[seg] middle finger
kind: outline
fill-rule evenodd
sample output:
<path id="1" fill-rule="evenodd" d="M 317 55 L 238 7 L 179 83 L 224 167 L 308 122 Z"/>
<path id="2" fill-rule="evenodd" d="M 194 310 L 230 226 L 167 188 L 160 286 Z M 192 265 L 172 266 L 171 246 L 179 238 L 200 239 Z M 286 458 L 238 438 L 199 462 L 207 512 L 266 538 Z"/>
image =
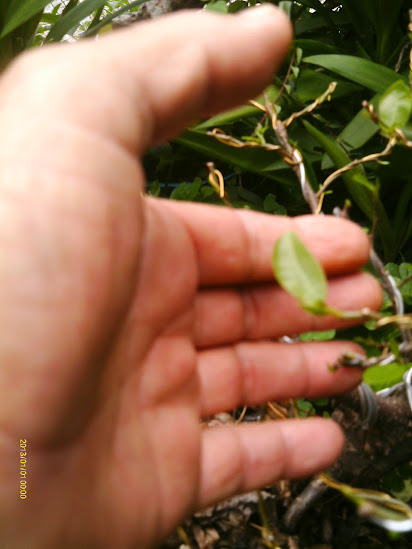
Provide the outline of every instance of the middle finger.
<path id="1" fill-rule="evenodd" d="M 256 340 L 266 338 L 278 338 L 285 335 L 293 335 L 305 332 L 346 327 L 357 323 L 344 321 L 329 316 L 317 317 L 302 310 L 296 299 L 289 295 L 274 283 L 227 289 L 206 289 L 199 292 L 196 298 L 195 307 L 194 340 L 197 347 L 201 348 L 231 343 L 244 340 Z M 376 279 L 366 273 L 359 273 L 330 280 L 328 287 L 328 304 L 338 309 L 349 310 L 359 310 L 365 307 L 379 311 L 382 299 L 382 291 Z"/>

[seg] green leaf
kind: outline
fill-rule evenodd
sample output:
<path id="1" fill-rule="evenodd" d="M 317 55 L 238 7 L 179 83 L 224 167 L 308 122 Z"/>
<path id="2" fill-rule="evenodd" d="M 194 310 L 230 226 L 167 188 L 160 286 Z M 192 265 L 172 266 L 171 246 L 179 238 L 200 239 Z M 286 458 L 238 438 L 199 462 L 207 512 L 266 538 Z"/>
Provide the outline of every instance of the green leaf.
<path id="1" fill-rule="evenodd" d="M 50 25 L 52 25 L 56 23 L 59 17 L 59 15 L 50 13 L 45 13 L 42 15 L 41 22 L 42 23 L 46 23 Z"/>
<path id="2" fill-rule="evenodd" d="M 241 119 L 256 115 L 262 115 L 262 111 L 251 105 L 245 105 L 229 110 L 214 116 L 196 125 L 194 129 L 198 130 L 224 126 L 225 125 L 230 124 Z M 265 91 L 269 101 L 273 102 L 276 98 L 279 92 L 279 88 L 274 85 L 270 85 Z M 264 105 L 265 101 L 263 95 L 259 95 L 255 100 L 257 102 Z M 281 108 L 276 108 L 277 112 L 279 112 Z"/>
<path id="3" fill-rule="evenodd" d="M 278 205 L 275 195 L 271 193 L 270 193 L 265 197 L 263 205 L 264 211 L 270 213 L 274 211 Z"/>
<path id="4" fill-rule="evenodd" d="M 228 12 L 228 8 L 227 4 L 225 0 L 218 0 L 216 1 L 212 1 L 207 3 L 205 7 L 206 10 L 209 11 L 220 13 L 226 13 Z"/>
<path id="5" fill-rule="evenodd" d="M 91 36 L 95 34 L 102 28 L 110 23 L 114 19 L 122 14 L 142 5 L 149 0 L 136 0 L 119 9 L 108 15 L 96 24 L 92 23 L 91 25 L 83 35 L 83 37 Z"/>
<path id="6" fill-rule="evenodd" d="M 201 178 L 196 178 L 193 183 L 182 183 L 177 187 L 173 191 L 170 196 L 171 199 L 187 201 L 193 201 L 196 197 L 202 184 Z"/>
<path id="7" fill-rule="evenodd" d="M 400 278 L 399 269 L 399 265 L 395 264 L 397 263 L 390 262 L 385 265 L 385 268 L 392 277 L 396 278 Z"/>
<path id="8" fill-rule="evenodd" d="M 395 490 L 397 489 L 392 490 L 393 495 L 398 499 L 404 502 L 408 502 L 408 501 L 412 500 L 412 480 L 410 479 L 406 479 L 401 489 L 399 490 Z"/>
<path id="9" fill-rule="evenodd" d="M 380 121 L 387 127 L 383 129 L 393 130 L 396 128 L 401 128 L 407 124 L 412 110 L 412 100 L 410 88 L 406 83 L 401 80 L 398 80 L 389 87 L 381 97 L 378 108 L 378 114 Z"/>
<path id="10" fill-rule="evenodd" d="M 300 335 L 300 340 L 303 341 L 307 342 L 314 341 L 326 341 L 330 340 L 334 338 L 336 334 L 336 330 L 335 329 L 331 329 L 331 330 L 320 331 L 316 332 L 308 332 L 301 334 Z"/>
<path id="11" fill-rule="evenodd" d="M 273 270 L 275 277 L 282 288 L 293 296 L 297 298 L 302 308 L 315 314 L 323 314 L 324 310 L 327 291 L 327 282 L 325 274 L 322 267 L 309 251 L 304 244 L 294 232 L 287 232 L 278 239 L 274 247 L 272 263 Z"/>
<path id="12" fill-rule="evenodd" d="M 302 417 L 316 416 L 316 411 L 312 403 L 309 401 L 302 398 L 299 398 L 295 400 L 295 402 L 299 412 L 299 416 Z"/>
<path id="13" fill-rule="evenodd" d="M 280 1 L 279 3 L 279 7 L 289 18 L 291 17 L 291 13 L 292 7 L 293 2 L 289 0 L 285 1 Z"/>
<path id="14" fill-rule="evenodd" d="M 278 215 L 287 215 L 287 211 L 286 208 L 278 203 L 274 194 L 270 193 L 265 197 L 263 204 L 263 210 L 268 213 L 272 213 Z"/>
<path id="15" fill-rule="evenodd" d="M 215 189 L 210 186 L 204 186 L 200 188 L 201 200 L 205 200 L 212 196 L 217 196 L 216 193 Z"/>
<path id="16" fill-rule="evenodd" d="M 300 48 L 308 55 L 331 54 L 338 54 L 339 52 L 338 48 L 335 47 L 317 40 L 305 39 L 296 39 L 292 44 Z"/>
<path id="17" fill-rule="evenodd" d="M 77 5 L 60 18 L 47 35 L 45 42 L 58 41 L 62 40 L 66 34 L 74 34 L 81 22 L 92 14 L 96 10 L 102 7 L 106 2 L 106 0 L 85 0 L 81 4 Z"/>
<path id="18" fill-rule="evenodd" d="M 387 215 L 382 203 L 376 195 L 375 187 L 367 180 L 362 168 L 358 167 L 343 174 L 342 178 L 353 200 L 372 221 L 375 215 L 375 208 L 379 220 L 378 229 L 385 251 L 385 258 L 390 257 L 393 246 L 393 231 Z M 306 121 L 302 121 L 308 132 L 321 144 L 337 169 L 341 168 L 351 162 L 350 158 L 340 145 Z"/>
<path id="19" fill-rule="evenodd" d="M 399 267 L 399 273 L 401 280 L 401 294 L 406 304 L 412 305 L 412 264 L 408 263 L 402 263 Z"/>
<path id="20" fill-rule="evenodd" d="M 336 100 L 336 99 L 350 94 L 361 89 L 358 85 L 346 82 L 347 81 L 338 81 L 330 76 L 320 72 L 309 69 L 304 69 L 301 72 L 296 84 L 296 90 L 295 92 L 299 99 L 304 102 L 315 99 L 323 94 L 333 80 L 338 84 L 333 94 L 331 94 L 331 100 Z"/>
<path id="21" fill-rule="evenodd" d="M 361 109 L 347 125 L 338 136 L 338 139 L 345 143 L 345 145 L 351 150 L 359 148 L 371 139 L 379 130 L 378 125 L 374 123 L 366 113 L 365 109 Z M 369 102 L 371 105 L 376 106 L 379 95 L 375 95 Z"/>
<path id="22" fill-rule="evenodd" d="M 374 214 L 373 199 L 375 190 L 373 186 L 366 178 L 361 168 L 358 167 L 342 175 L 342 179 L 344 182 L 353 199 L 362 210 L 372 219 Z M 340 145 L 306 121 L 303 121 L 305 128 L 320 144 L 331 159 L 336 168 L 341 168 L 352 161 Z"/>
<path id="23" fill-rule="evenodd" d="M 4 37 L 37 14 L 43 11 L 45 6 L 50 3 L 50 0 L 12 0 L 5 15 L 3 29 L 1 30 L 0 39 Z"/>
<path id="24" fill-rule="evenodd" d="M 160 193 L 161 189 L 160 184 L 158 180 L 155 181 L 154 180 L 148 189 L 148 194 L 151 196 L 156 196 L 156 197 L 160 196 Z"/>
<path id="25" fill-rule="evenodd" d="M 393 363 L 383 367 L 381 366 L 376 366 L 369 368 L 365 371 L 363 376 L 364 380 L 374 391 L 378 391 L 394 385 L 402 381 L 403 375 L 412 365 L 410 364 L 401 364 Z"/>
<path id="26" fill-rule="evenodd" d="M 406 79 L 394 71 L 371 61 L 354 56 L 329 54 L 331 55 L 320 55 L 307 57 L 303 59 L 304 62 L 320 66 L 378 93 L 382 93 L 392 84 L 398 80 L 404 80 L 406 83 Z"/>
<path id="27" fill-rule="evenodd" d="M 218 141 L 202 132 L 192 130 L 188 130 L 175 139 L 176 142 L 189 147 L 202 153 L 207 157 L 223 161 L 248 171 L 260 174 L 265 170 L 265 177 L 275 179 L 275 172 L 282 170 L 288 172 L 290 171 L 280 157 L 272 152 L 257 148 L 242 149 L 231 147 Z"/>
<path id="28" fill-rule="evenodd" d="M 258 195 L 247 189 L 243 188 L 239 188 L 238 191 L 238 197 L 248 203 L 252 204 L 256 206 L 262 206 L 262 200 Z"/>

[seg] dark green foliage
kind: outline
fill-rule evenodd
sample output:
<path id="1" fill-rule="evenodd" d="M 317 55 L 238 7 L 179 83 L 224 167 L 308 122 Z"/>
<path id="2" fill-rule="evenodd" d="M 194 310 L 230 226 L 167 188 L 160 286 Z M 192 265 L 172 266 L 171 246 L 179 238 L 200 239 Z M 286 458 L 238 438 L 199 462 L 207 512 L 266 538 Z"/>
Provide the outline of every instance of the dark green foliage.
<path id="1" fill-rule="evenodd" d="M 284 120 L 321 96 L 333 80 L 338 83 L 336 90 L 311 113 L 293 122 L 288 129 L 290 143 L 297 145 L 304 159 L 310 181 L 315 191 L 334 169 L 340 168 L 352 161 L 383 150 L 386 144 L 384 133 L 401 126 L 407 138 L 412 137 L 412 128 L 409 119 L 412 102 L 409 90 L 409 58 L 408 11 L 412 6 L 410 1 L 348 1 L 338 2 L 301 1 L 275 2 L 290 14 L 295 28 L 295 42 L 279 75 L 275 77 L 270 93 L 270 100 L 275 100 L 279 118 Z M 369 228 L 378 218 L 376 247 L 387 262 L 397 260 L 400 253 L 412 260 L 410 248 L 412 229 L 410 206 L 412 195 L 408 165 L 412 163 L 412 151 L 399 144 L 392 153 L 381 162 L 370 162 L 346 173 L 332 184 L 323 209 L 330 213 L 335 206 L 342 207 L 346 197 L 352 200 L 351 217 Z M 212 159 L 224 175 L 234 168 L 245 174 L 256 174 L 250 179 L 253 188 L 258 177 L 266 181 L 264 193 L 276 195 L 278 203 L 292 215 L 307 212 L 305 204 L 289 204 L 288 197 L 299 194 L 298 180 L 276 152 L 259 149 L 238 149 L 217 141 L 206 132 L 216 126 L 237 139 L 261 139 L 255 131 L 260 121 L 265 141 L 276 144 L 276 139 L 260 111 L 248 106 L 202 122 L 178 138 L 177 143 L 200 152 L 199 161 Z M 376 124 L 361 106 L 365 99 L 373 105 L 381 117 L 381 125 Z M 402 162 L 391 161 L 402 157 Z"/>
<path id="2" fill-rule="evenodd" d="M 148 0 L 139 0 L 132 2 L 125 0 L 71 0 L 65 4 L 61 2 L 56 4 L 52 11 L 46 9 L 51 0 L 12 0 L 8 2 L 3 0 L 0 4 L 0 70 L 4 68 L 14 57 L 29 47 L 38 46 L 50 41 L 61 41 L 67 36 L 77 35 L 77 37 L 93 35 L 105 26 L 110 24 L 113 18 L 125 12 L 135 10 Z"/>

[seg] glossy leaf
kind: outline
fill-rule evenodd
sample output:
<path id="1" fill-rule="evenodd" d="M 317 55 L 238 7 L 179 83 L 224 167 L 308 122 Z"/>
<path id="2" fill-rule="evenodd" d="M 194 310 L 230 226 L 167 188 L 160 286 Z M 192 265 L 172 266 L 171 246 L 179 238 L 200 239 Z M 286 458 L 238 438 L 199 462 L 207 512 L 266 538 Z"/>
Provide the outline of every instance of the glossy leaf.
<path id="1" fill-rule="evenodd" d="M 62 40 L 66 34 L 73 34 L 81 22 L 88 17 L 95 11 L 102 7 L 106 2 L 106 0 L 83 0 L 85 1 L 76 6 L 59 18 L 58 22 L 52 27 L 46 38 L 45 42 L 58 41 Z"/>
<path id="2" fill-rule="evenodd" d="M 342 141 L 345 145 L 345 146 L 351 150 L 359 148 L 369 141 L 379 130 L 379 126 L 371 120 L 365 111 L 365 109 L 361 109 L 338 136 L 338 139 Z M 379 96 L 375 95 L 369 102 L 371 105 L 376 106 Z"/>
<path id="3" fill-rule="evenodd" d="M 220 13 L 227 13 L 228 11 L 228 7 L 226 1 L 222 0 L 219 0 L 215 1 L 211 1 L 207 3 L 205 7 L 206 11 L 210 11 Z"/>
<path id="4" fill-rule="evenodd" d="M 382 93 L 392 84 L 397 81 L 404 78 L 397 73 L 388 68 L 368 60 L 353 56 L 332 54 L 330 55 L 324 55 L 310 56 L 303 59 L 304 62 L 320 66 L 352 81 L 368 88 L 378 93 Z"/>
<path id="5" fill-rule="evenodd" d="M 378 115 L 380 120 L 384 125 L 384 129 L 392 130 L 396 128 L 401 128 L 407 124 L 412 110 L 412 100 L 411 91 L 408 85 L 403 80 L 396 80 L 385 92 L 380 99 L 378 109 Z"/>
<path id="6" fill-rule="evenodd" d="M 336 333 L 336 329 L 332 329 L 330 330 L 321 331 L 313 332 L 308 332 L 301 334 L 300 335 L 300 340 L 303 341 L 307 342 L 312 341 L 326 341 L 331 340 L 335 337 Z"/>
<path id="7" fill-rule="evenodd" d="M 260 174 L 265 170 L 265 177 L 277 179 L 277 172 L 281 171 L 289 173 L 290 171 L 282 160 L 277 154 L 270 151 L 265 151 L 259 148 L 240 149 L 229 146 L 218 141 L 214 138 L 205 134 L 205 133 L 193 130 L 188 130 L 175 139 L 176 142 L 203 153 L 206 157 L 226 162 L 248 171 Z"/>
<path id="8" fill-rule="evenodd" d="M 273 271 L 276 279 L 281 287 L 296 298 L 297 298 L 302 308 L 315 314 L 324 314 L 326 296 L 327 292 L 327 282 L 325 274 L 322 267 L 309 251 L 304 244 L 294 232 L 287 232 L 278 239 L 274 247 L 272 263 Z"/>
<path id="9" fill-rule="evenodd" d="M 383 367 L 381 366 L 375 366 L 367 369 L 364 373 L 364 380 L 374 391 L 378 391 L 394 385 L 402 381 L 403 375 L 412 365 L 410 364 L 401 364 L 393 363 Z"/>
<path id="10" fill-rule="evenodd" d="M 370 119 L 370 118 L 363 107 L 337 136 L 337 141 L 344 145 L 346 151 L 356 150 L 364 145 L 375 135 L 379 132 L 379 126 Z M 334 165 L 329 156 L 325 155 L 322 160 L 322 169 L 330 169 Z M 380 95 L 375 95 L 369 102 L 372 106 L 376 107 L 377 106 Z"/>
<path id="11" fill-rule="evenodd" d="M 330 76 L 320 72 L 309 69 L 305 69 L 301 71 L 297 84 L 295 93 L 302 102 L 312 101 L 323 94 L 332 81 L 337 81 L 337 88 L 331 96 L 332 101 L 355 92 L 361 89 L 358 85 L 346 82 L 342 80 L 338 81 Z"/>

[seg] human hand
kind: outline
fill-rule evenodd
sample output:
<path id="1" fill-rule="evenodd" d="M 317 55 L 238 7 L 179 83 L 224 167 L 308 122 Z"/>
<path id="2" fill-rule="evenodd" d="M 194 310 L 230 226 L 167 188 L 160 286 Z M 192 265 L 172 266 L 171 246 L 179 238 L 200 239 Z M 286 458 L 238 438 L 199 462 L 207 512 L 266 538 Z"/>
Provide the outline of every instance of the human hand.
<path id="1" fill-rule="evenodd" d="M 344 392 L 360 381 L 360 374 L 350 369 L 331 373 L 325 366 L 355 345 L 343 342 L 284 345 L 274 340 L 283 335 L 340 325 L 335 319 L 316 319 L 304 313 L 274 282 L 269 261 L 275 239 L 291 227 L 303 238 L 331 276 L 329 302 L 341 308 L 379 307 L 381 297 L 377 282 L 356 270 L 368 259 L 368 240 L 359 228 L 347 221 L 326 217 L 280 218 L 244 211 L 142 198 L 144 177 L 137 157 L 151 144 L 173 136 L 196 116 L 226 108 L 255 95 L 269 80 L 290 42 L 290 27 L 278 10 L 260 8 L 247 16 L 223 16 L 186 13 L 139 25 L 95 42 L 51 47 L 21 57 L 0 79 L 0 334 L 0 450 L 2 478 L 0 484 L 0 546 L 13 548 L 98 547 L 151 547 L 163 539 L 187 514 L 235 493 L 254 489 L 282 478 L 307 475 L 335 461 L 344 440 L 336 424 L 319 418 L 210 429 L 200 427 L 200 417 L 246 404 L 257 404 L 266 400 Z M 27 500 L 19 499 L 19 439 L 27 439 Z"/>

